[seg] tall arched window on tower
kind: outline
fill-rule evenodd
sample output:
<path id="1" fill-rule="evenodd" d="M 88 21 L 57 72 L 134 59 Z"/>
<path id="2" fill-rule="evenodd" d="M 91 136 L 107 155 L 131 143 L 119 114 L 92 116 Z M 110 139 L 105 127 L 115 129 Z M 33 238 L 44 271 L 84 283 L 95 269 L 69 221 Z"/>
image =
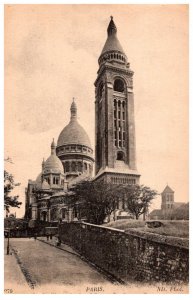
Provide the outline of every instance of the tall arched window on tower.
<path id="1" fill-rule="evenodd" d="M 125 89 L 124 83 L 123 80 L 119 79 L 116 79 L 114 82 L 114 91 L 121 92 L 123 93 Z"/>

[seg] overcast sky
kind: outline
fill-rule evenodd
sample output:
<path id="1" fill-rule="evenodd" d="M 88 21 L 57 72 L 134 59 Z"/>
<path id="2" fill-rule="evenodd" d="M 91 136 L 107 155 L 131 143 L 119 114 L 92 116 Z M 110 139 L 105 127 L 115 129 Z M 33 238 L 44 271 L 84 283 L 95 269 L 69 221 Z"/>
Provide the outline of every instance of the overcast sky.
<path id="1" fill-rule="evenodd" d="M 78 119 L 89 135 L 94 149 L 94 103 L 95 99 L 94 84 L 98 68 L 98 59 L 107 37 L 107 28 L 112 14 L 118 30 L 118 38 L 127 56 L 134 73 L 135 114 L 137 162 L 138 170 L 141 175 L 141 184 L 145 184 L 162 192 L 167 183 L 175 192 L 175 201 L 188 202 L 188 9 L 186 5 L 36 5 L 7 5 L 5 12 L 5 157 L 10 156 L 15 164 L 6 163 L 5 167 L 15 175 L 15 179 L 22 184 L 15 191 L 19 193 L 21 201 L 25 202 L 25 196 L 24 191 L 29 178 L 34 180 L 41 171 L 41 161 L 50 155 L 50 146 L 53 136 L 56 141 L 62 129 L 69 121 L 72 97 L 75 97 L 78 109 Z M 21 209 L 17 211 L 17 216 L 24 216 L 24 204 Z M 152 207 L 159 207 L 160 202 L 159 196 Z"/>

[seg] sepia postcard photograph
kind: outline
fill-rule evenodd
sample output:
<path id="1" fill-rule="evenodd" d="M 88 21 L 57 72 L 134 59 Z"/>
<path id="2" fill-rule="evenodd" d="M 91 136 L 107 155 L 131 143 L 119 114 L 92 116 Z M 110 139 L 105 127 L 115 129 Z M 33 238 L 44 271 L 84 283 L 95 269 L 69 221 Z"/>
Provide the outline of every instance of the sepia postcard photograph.
<path id="1" fill-rule="evenodd" d="M 189 183 L 188 130 L 189 56 L 189 6 L 185 4 L 4 4 L 4 11 L 4 238 L 4 295 L 19 294 L 189 294 Z"/>

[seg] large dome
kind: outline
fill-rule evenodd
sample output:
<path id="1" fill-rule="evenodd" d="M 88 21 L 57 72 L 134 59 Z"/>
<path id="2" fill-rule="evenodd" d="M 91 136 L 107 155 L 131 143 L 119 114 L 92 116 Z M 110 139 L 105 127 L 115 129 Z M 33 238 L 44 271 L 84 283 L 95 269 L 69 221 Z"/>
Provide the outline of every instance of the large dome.
<path id="1" fill-rule="evenodd" d="M 57 173 L 64 173 L 63 168 L 62 162 L 60 160 L 56 155 L 55 148 L 56 150 L 56 147 L 54 141 L 53 141 L 51 145 L 51 154 L 45 162 L 44 165 L 43 173 L 52 173 L 50 172 Z"/>
<path id="2" fill-rule="evenodd" d="M 90 140 L 86 132 L 82 126 L 78 123 L 77 118 L 77 109 L 74 100 L 71 106 L 71 119 L 69 123 L 61 132 L 58 138 L 57 145 L 57 147 L 69 144 L 76 144 L 83 145 L 87 146 L 91 148 L 91 145 Z"/>
<path id="3" fill-rule="evenodd" d="M 90 140 L 87 134 L 82 126 L 76 121 L 70 121 L 70 123 L 65 127 L 64 128 L 60 134 L 58 139 L 57 146 L 60 146 L 68 144 L 77 144 L 84 145 L 90 147 L 91 147 Z"/>

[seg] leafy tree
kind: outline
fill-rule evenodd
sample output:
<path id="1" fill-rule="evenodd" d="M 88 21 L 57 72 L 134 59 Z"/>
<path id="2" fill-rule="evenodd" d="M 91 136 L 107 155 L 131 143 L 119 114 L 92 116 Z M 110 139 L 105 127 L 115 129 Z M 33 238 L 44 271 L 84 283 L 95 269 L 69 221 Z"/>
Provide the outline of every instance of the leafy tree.
<path id="1" fill-rule="evenodd" d="M 101 182 L 97 181 L 83 181 L 78 184 L 72 188 L 72 192 L 70 197 L 68 197 L 69 204 L 73 207 L 77 204 L 81 212 L 81 216 L 84 216 L 88 222 L 96 224 L 102 224 L 107 216 L 109 216 L 117 207 L 118 202 L 121 200 L 126 203 L 126 209 L 134 215 L 137 220 L 141 214 L 147 212 L 149 206 L 152 200 L 158 195 L 157 191 L 153 190 L 147 186 L 139 185 L 114 185 L 110 183 Z"/>
<path id="2" fill-rule="evenodd" d="M 16 183 L 15 184 L 13 175 L 9 173 L 5 170 L 4 171 L 4 209 L 6 210 L 6 214 L 8 214 L 10 210 L 8 209 L 11 207 L 15 207 L 20 208 L 20 205 L 23 203 L 18 201 L 19 196 L 11 196 L 10 194 L 11 192 L 15 187 L 20 185 L 20 183 Z"/>
<path id="3" fill-rule="evenodd" d="M 115 210 L 118 198 L 116 186 L 111 184 L 102 182 L 87 181 L 83 181 L 78 184 L 72 188 L 73 193 L 70 198 L 71 204 L 75 205 L 77 202 L 81 211 L 81 215 L 85 217 L 88 222 L 95 224 L 102 224 L 107 216 L 111 214 Z"/>
<path id="4" fill-rule="evenodd" d="M 189 220 L 189 203 L 185 203 L 181 205 L 177 208 L 173 210 L 170 217 L 172 218 L 170 219 L 179 220 Z"/>
<path id="5" fill-rule="evenodd" d="M 136 219 L 138 219 L 140 215 L 141 215 L 147 212 L 149 205 L 150 207 L 151 202 L 158 194 L 157 190 L 153 190 L 149 187 L 142 185 L 126 185 L 124 186 L 119 186 L 120 195 L 125 202 L 129 211 L 134 215 Z"/>

